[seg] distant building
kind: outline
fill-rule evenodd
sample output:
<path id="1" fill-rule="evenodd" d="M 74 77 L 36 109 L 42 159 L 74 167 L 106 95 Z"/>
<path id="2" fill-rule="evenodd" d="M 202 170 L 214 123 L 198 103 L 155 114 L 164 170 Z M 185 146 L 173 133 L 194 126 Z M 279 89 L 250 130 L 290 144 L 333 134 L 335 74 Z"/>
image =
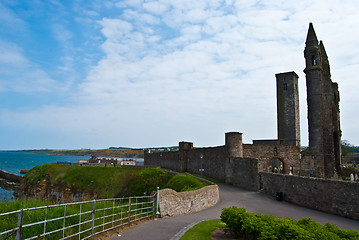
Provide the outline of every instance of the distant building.
<path id="1" fill-rule="evenodd" d="M 78 164 L 85 164 L 89 163 L 89 160 L 80 160 L 82 159 L 78 160 L 75 162 Z"/>
<path id="2" fill-rule="evenodd" d="M 136 165 L 136 161 L 132 159 L 128 159 L 130 160 L 121 160 L 121 166 L 135 166 Z"/>

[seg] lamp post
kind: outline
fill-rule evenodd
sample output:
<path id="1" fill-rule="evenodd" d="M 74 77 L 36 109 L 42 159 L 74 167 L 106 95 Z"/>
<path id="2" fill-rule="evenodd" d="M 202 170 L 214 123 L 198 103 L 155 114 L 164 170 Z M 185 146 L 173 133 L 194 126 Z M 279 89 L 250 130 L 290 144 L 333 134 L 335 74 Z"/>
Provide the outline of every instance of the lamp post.
<path id="1" fill-rule="evenodd" d="M 200 153 L 201 164 L 201 168 L 199 169 L 200 175 L 203 175 L 204 170 L 203 165 L 203 155 L 204 154 Z"/>

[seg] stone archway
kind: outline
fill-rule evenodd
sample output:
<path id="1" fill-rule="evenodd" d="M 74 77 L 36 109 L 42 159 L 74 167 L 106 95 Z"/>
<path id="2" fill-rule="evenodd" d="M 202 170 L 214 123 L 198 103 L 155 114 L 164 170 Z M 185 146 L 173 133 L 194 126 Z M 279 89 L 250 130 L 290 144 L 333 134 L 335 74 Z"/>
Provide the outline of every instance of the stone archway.
<path id="1" fill-rule="evenodd" d="M 273 157 L 273 158 L 269 160 L 267 164 L 268 168 L 268 172 L 277 173 L 284 173 L 284 164 L 283 160 L 277 157 Z"/>

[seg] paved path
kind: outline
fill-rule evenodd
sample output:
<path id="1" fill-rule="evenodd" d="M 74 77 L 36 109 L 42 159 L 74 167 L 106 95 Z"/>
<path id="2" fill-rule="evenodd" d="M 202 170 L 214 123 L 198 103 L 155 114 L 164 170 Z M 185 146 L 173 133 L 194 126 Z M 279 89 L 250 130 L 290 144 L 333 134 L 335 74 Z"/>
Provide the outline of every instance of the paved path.
<path id="1" fill-rule="evenodd" d="M 222 209 L 232 206 L 244 207 L 248 212 L 259 212 L 263 214 L 268 214 L 280 217 L 291 217 L 297 219 L 304 217 L 310 217 L 314 220 L 322 224 L 329 222 L 336 224 L 339 228 L 359 230 L 359 221 L 357 221 L 305 208 L 285 202 L 279 202 L 268 196 L 258 192 L 252 192 L 244 190 L 225 184 L 219 184 L 220 190 L 220 202 L 215 206 L 197 213 L 179 216 L 158 219 L 142 224 L 135 228 L 129 231 L 124 233 L 119 237 L 115 237 L 110 240 L 131 240 L 135 239 L 142 240 L 176 240 L 184 232 L 200 221 L 220 218 L 220 216 Z"/>

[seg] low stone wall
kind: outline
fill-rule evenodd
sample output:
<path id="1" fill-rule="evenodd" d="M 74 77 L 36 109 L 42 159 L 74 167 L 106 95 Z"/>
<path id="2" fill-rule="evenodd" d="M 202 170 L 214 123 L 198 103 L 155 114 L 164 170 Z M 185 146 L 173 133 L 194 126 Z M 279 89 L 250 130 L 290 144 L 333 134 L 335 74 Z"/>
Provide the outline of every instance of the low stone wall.
<path id="1" fill-rule="evenodd" d="M 304 177 L 279 174 L 264 173 L 260 173 L 263 192 L 274 197 L 277 192 L 283 192 L 284 201 L 294 203 L 306 207 L 334 214 L 354 219 L 359 220 L 359 183 L 352 183 L 345 181 Z"/>
<path id="2" fill-rule="evenodd" d="M 219 200 L 219 189 L 217 185 L 210 185 L 200 189 L 192 191 L 182 192 L 177 192 L 171 189 L 164 189 L 159 191 L 159 205 L 160 209 L 161 217 L 170 216 L 174 216 L 196 212 L 206 209 L 215 205 Z"/>
<path id="3" fill-rule="evenodd" d="M 5 170 L 0 170 L 0 178 L 2 178 L 6 180 L 11 182 L 20 183 L 23 177 L 20 175 L 18 175 L 4 171 Z"/>

